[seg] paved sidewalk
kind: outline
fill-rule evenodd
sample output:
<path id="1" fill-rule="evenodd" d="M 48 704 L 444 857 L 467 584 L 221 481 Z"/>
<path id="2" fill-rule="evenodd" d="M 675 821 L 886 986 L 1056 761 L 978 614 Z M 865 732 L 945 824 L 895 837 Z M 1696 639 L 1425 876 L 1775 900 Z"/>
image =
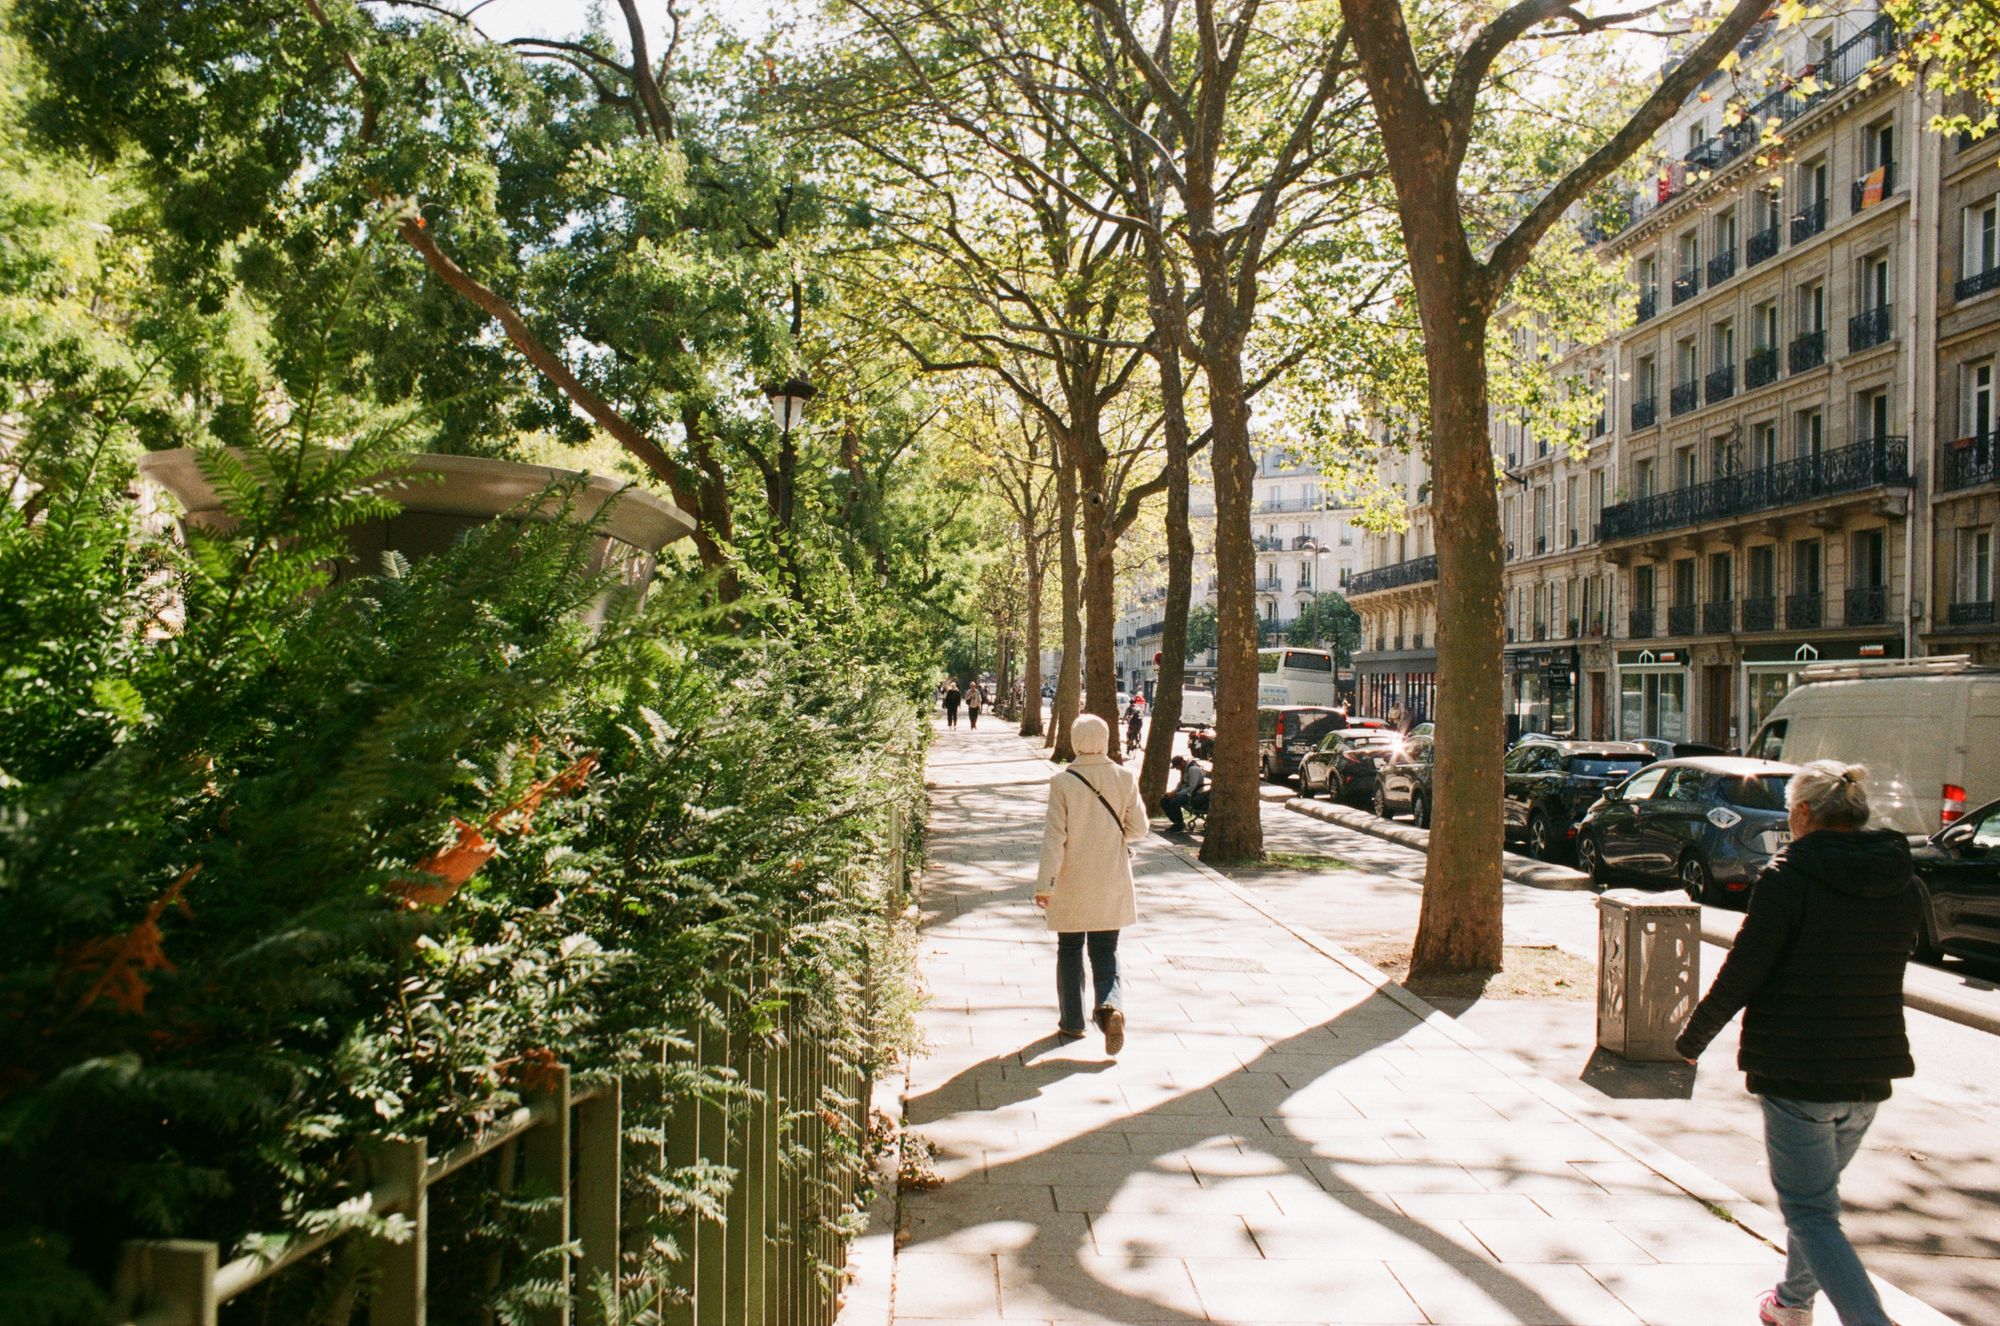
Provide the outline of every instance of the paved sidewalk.
<path id="1" fill-rule="evenodd" d="M 920 965 L 931 998 L 922 1019 L 929 1049 L 910 1070 L 905 1123 L 934 1147 L 939 1188 L 903 1193 L 892 1314 L 902 1322 L 1278 1322 L 1706 1326 L 1755 1320 L 1755 1297 L 1776 1278 L 1779 1254 L 1687 1193 L 1703 1177 L 1586 1118 L 1567 1095 L 1411 999 L 1381 990 L 1373 970 L 1290 930 L 1235 887 L 1153 839 L 1137 848 L 1141 920 L 1123 939 L 1130 1041 L 1114 1063 L 1095 1037 L 1065 1047 L 1054 1039 L 1053 946 L 1030 902 L 1048 765 L 1006 729 L 940 732 L 931 758 L 932 816 Z M 1901 1296 L 1890 1308 L 1908 1326 L 1944 1320 Z"/>

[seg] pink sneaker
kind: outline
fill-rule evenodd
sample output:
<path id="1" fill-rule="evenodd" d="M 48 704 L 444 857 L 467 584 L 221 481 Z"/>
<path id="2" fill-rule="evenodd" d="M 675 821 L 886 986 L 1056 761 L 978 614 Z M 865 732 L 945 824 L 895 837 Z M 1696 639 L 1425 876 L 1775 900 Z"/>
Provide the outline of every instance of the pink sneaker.
<path id="1" fill-rule="evenodd" d="M 1812 1307 L 1788 1307 L 1780 1304 L 1775 1289 L 1765 1291 L 1758 1305 L 1758 1320 L 1766 1326 L 1812 1326 Z"/>

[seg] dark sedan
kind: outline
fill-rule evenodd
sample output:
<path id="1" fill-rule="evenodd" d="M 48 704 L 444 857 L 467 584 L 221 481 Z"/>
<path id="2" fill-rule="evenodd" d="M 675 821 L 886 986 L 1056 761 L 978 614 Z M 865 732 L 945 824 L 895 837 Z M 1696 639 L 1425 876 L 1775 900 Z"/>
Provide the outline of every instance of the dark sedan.
<path id="1" fill-rule="evenodd" d="M 1407 812 L 1418 828 L 1429 828 L 1430 820 L 1433 744 L 1429 735 L 1406 737 L 1388 757 L 1376 759 L 1377 766 L 1373 810 L 1378 817 L 1386 819 Z"/>
<path id="2" fill-rule="evenodd" d="M 1549 861 L 1566 854 L 1578 819 L 1603 791 L 1652 762 L 1652 752 L 1634 743 L 1573 741 L 1536 737 L 1509 750 L 1504 760 L 1504 822 L 1507 839 L 1525 839 L 1533 855 Z"/>
<path id="3" fill-rule="evenodd" d="M 1307 798 L 1322 790 L 1335 800 L 1360 800 L 1372 795 L 1376 782 L 1378 759 L 1385 759 L 1395 752 L 1401 742 L 1393 731 L 1369 728 L 1338 730 L 1325 735 L 1318 746 L 1301 761 L 1298 774 L 1300 794 Z"/>
<path id="4" fill-rule="evenodd" d="M 1920 919 L 1920 956 L 1931 960 L 1942 954 L 1990 959 L 2000 958 L 2000 800 L 1978 808 L 1937 833 L 1915 849 L 1913 855 L 1923 903 Z"/>
<path id="5" fill-rule="evenodd" d="M 1590 809 L 1579 826 L 1576 846 L 1579 866 L 1601 884 L 1621 874 L 1680 884 L 1696 902 L 1742 906 L 1756 877 L 1790 839 L 1784 792 L 1797 767 L 1779 762 L 1733 757 L 1693 757 L 1656 763 L 1609 790 Z"/>

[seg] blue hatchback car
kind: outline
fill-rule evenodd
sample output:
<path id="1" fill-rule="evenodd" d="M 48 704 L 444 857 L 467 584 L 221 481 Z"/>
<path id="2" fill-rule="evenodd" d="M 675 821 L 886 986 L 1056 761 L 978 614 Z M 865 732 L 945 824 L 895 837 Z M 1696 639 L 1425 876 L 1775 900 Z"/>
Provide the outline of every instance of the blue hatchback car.
<path id="1" fill-rule="evenodd" d="M 1578 863 L 1600 886 L 1622 875 L 1680 885 L 1698 903 L 1743 906 L 1753 881 L 1790 838 L 1784 792 L 1797 766 L 1774 761 L 1732 757 L 1691 757 L 1653 763 L 1607 791 L 1588 809 L 1579 825 L 1576 842 Z"/>

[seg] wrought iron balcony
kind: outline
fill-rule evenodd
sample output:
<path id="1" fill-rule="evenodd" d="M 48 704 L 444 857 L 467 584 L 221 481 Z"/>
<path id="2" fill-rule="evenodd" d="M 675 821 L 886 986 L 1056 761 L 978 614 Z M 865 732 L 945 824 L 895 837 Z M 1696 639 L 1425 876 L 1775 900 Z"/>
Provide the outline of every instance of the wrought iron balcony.
<path id="1" fill-rule="evenodd" d="M 1988 432 L 1953 441 L 1946 446 L 1942 459 L 1942 487 L 1947 490 L 1955 490 L 1993 481 L 2000 476 L 2000 430 Z"/>
<path id="2" fill-rule="evenodd" d="M 1821 628 L 1824 616 L 1824 595 L 1818 592 L 1790 594 L 1786 598 L 1785 620 L 1787 629 L 1794 630 Z"/>
<path id="3" fill-rule="evenodd" d="M 1702 605 L 1702 629 L 1705 634 L 1727 634 L 1733 632 L 1734 622 L 1734 602 L 1725 600 L 1718 602 L 1713 601 Z"/>
<path id="4" fill-rule="evenodd" d="M 1532 640 L 1537 641 L 1544 641 L 1548 639 L 1548 627 L 1546 622 L 1535 621 L 1532 628 Z"/>
<path id="5" fill-rule="evenodd" d="M 1643 323 L 1656 316 L 1658 304 L 1658 290 L 1654 288 L 1643 291 L 1640 295 L 1637 302 L 1635 323 Z"/>
<path id="6" fill-rule="evenodd" d="M 1887 619 L 1887 588 L 1878 586 L 1858 586 L 1847 589 L 1845 594 L 1844 621 L 1846 625 L 1875 625 L 1884 623 Z"/>
<path id="7" fill-rule="evenodd" d="M 1752 267 L 1775 256 L 1779 252 L 1781 240 L 1781 225 L 1775 222 L 1770 226 L 1751 234 L 1746 242 L 1745 267 Z"/>
<path id="8" fill-rule="evenodd" d="M 1731 397 L 1735 394 L 1735 365 L 1724 365 L 1713 370 L 1706 376 L 1704 395 L 1706 403 L 1713 404 Z"/>
<path id="9" fill-rule="evenodd" d="M 1909 482 L 1907 437 L 1891 436 L 1739 473 L 1608 507 L 1603 514 L 1599 537 L 1607 541 L 1638 537 L 1801 503 L 1885 485 Z"/>
<path id="10" fill-rule="evenodd" d="M 1694 635 L 1697 617 L 1696 604 L 1676 604 L 1669 607 L 1668 615 L 1668 634 L 1674 636 Z"/>
<path id="11" fill-rule="evenodd" d="M 1779 356 L 1775 347 L 1753 351 L 1746 359 L 1744 366 L 1744 387 L 1746 391 L 1758 389 L 1777 380 L 1779 376 Z"/>
<path id="12" fill-rule="evenodd" d="M 1437 578 L 1437 556 L 1433 554 L 1357 573 L 1351 578 L 1348 591 L 1350 597 L 1432 581 Z"/>
<path id="13" fill-rule="evenodd" d="M 1699 293 L 1701 286 L 1701 276 L 1699 268 L 1688 268 L 1677 275 L 1672 282 L 1672 303 L 1677 306 Z"/>
<path id="14" fill-rule="evenodd" d="M 1750 597 L 1742 601 L 1742 629 L 1746 632 L 1771 631 L 1777 627 L 1777 601 L 1775 596 Z"/>
<path id="15" fill-rule="evenodd" d="M 1737 263 L 1736 253 L 1733 247 L 1726 251 L 1718 253 L 1709 259 L 1706 271 L 1708 284 L 1711 288 L 1720 284 L 1731 278 L 1735 274 Z"/>
<path id="16" fill-rule="evenodd" d="M 1650 639 L 1656 634 L 1656 618 L 1653 608 L 1635 608 L 1630 610 L 1628 622 L 1628 636 L 1634 639 Z"/>
<path id="17" fill-rule="evenodd" d="M 1261 593 L 1277 593 L 1283 590 L 1283 582 L 1276 577 L 1265 579 L 1259 579 L 1254 582 L 1255 591 Z"/>
<path id="18" fill-rule="evenodd" d="M 1788 371 L 1795 375 L 1818 367 L 1825 362 L 1826 348 L 1826 331 L 1822 329 L 1800 334 L 1791 341 L 1788 354 Z"/>
<path id="19" fill-rule="evenodd" d="M 1893 334 L 1893 310 L 1892 305 L 1884 304 L 1858 312 L 1850 318 L 1848 330 L 1849 352 L 1855 352 L 1876 347 L 1888 341 Z"/>
<path id="20" fill-rule="evenodd" d="M 1656 396 L 1648 396 L 1634 401 L 1631 406 L 1631 426 L 1634 431 L 1652 427 L 1657 423 L 1658 413 L 1658 402 Z"/>
<path id="21" fill-rule="evenodd" d="M 1701 383 L 1691 380 L 1674 385 L 1670 397 L 1670 413 L 1675 417 L 1699 407 Z"/>
<path id="22" fill-rule="evenodd" d="M 1960 301 L 1967 300 L 1981 294 L 2000 288 L 2000 262 L 1984 271 L 1967 276 L 1957 281 L 1954 286 L 1954 299 Z"/>
<path id="23" fill-rule="evenodd" d="M 1948 621 L 1951 626 L 1993 625 L 1996 619 L 1994 602 L 1989 600 L 1955 603 L 1951 604 L 1948 611 Z"/>
<path id="24" fill-rule="evenodd" d="M 1864 210 L 1868 175 L 1853 180 L 1851 187 L 1851 212 L 1858 213 Z M 1884 164 L 1881 196 L 1876 205 L 1885 200 L 1894 192 L 1896 185 L 1896 166 L 1893 161 Z"/>
<path id="25" fill-rule="evenodd" d="M 1803 208 L 1791 218 L 1790 242 L 1795 245 L 1823 231 L 1827 222 L 1828 202 L 1822 199 Z"/>

